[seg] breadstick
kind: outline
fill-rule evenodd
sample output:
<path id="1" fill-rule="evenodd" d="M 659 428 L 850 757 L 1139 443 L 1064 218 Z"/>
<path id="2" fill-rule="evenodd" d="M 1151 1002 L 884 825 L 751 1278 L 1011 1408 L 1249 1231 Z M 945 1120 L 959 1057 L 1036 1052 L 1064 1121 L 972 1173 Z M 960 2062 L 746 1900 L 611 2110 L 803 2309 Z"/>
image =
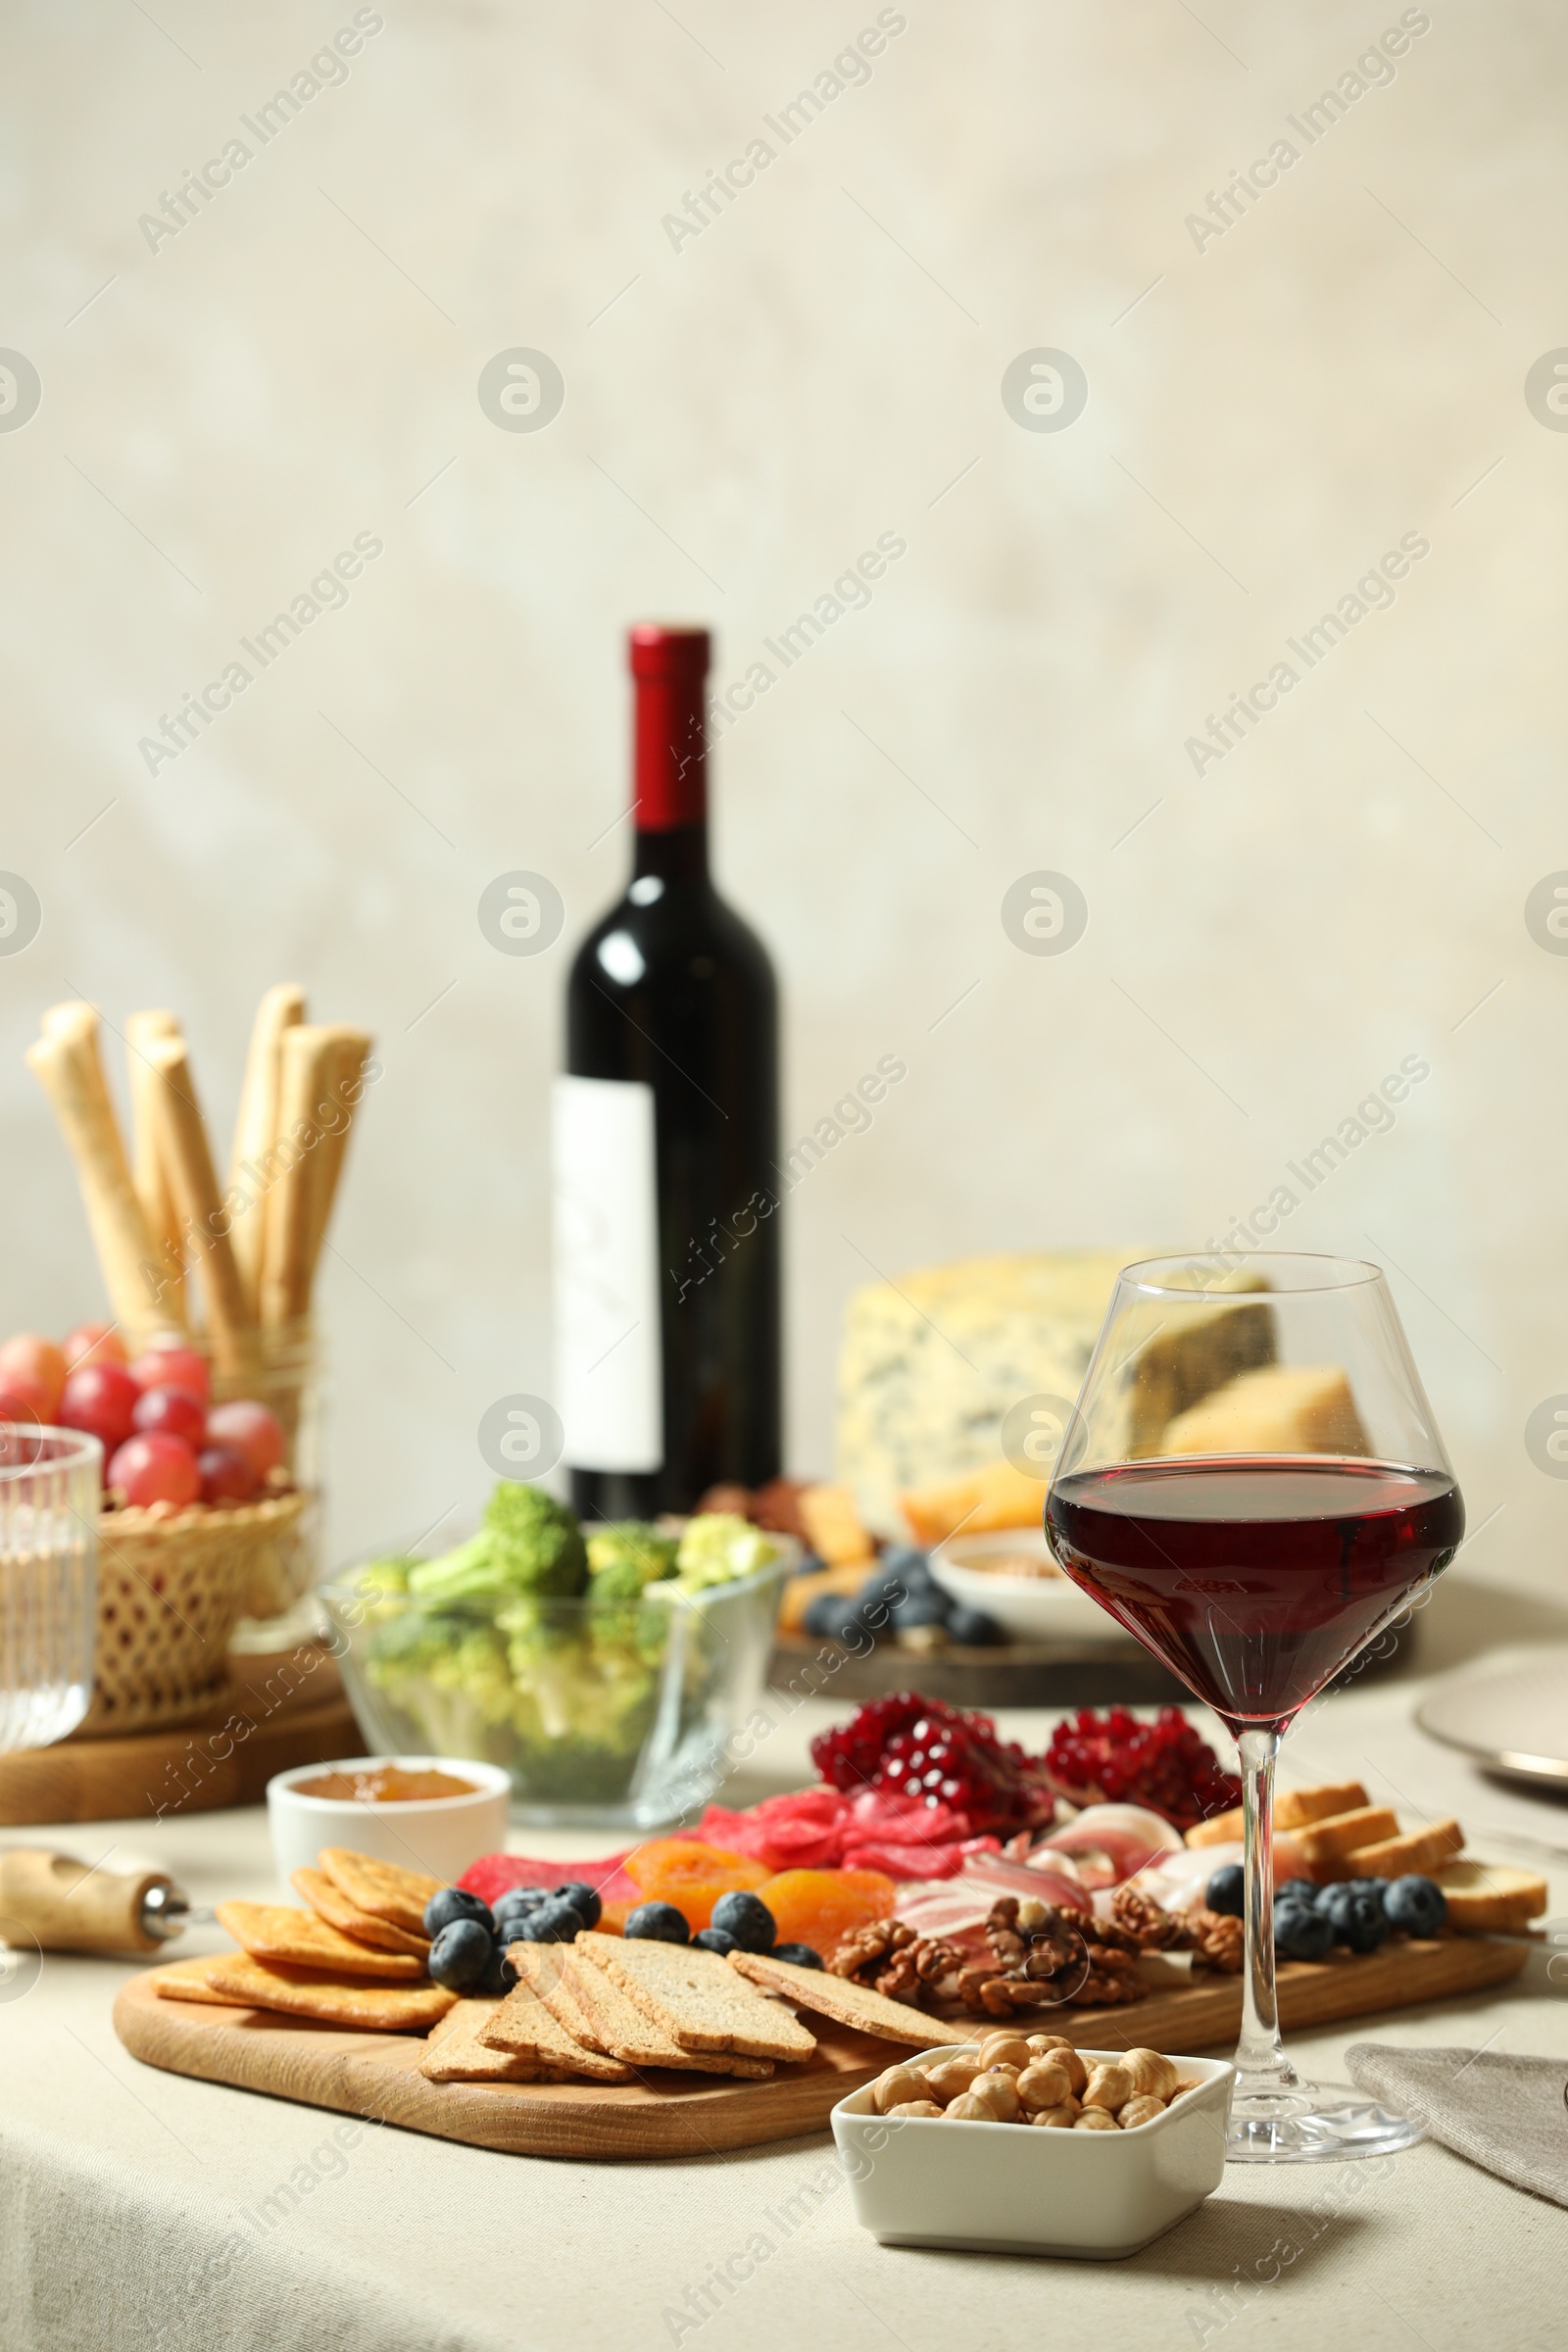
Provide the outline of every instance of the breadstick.
<path id="1" fill-rule="evenodd" d="M 174 1037 L 151 1041 L 143 1051 L 162 1081 L 152 1095 L 160 1155 L 169 1173 L 175 1200 L 202 1273 L 210 1337 L 216 1366 L 220 1373 L 249 1373 L 255 1365 L 255 1325 L 235 1262 L 227 1228 L 227 1212 L 220 1194 L 183 1043 Z"/>
<path id="2" fill-rule="evenodd" d="M 326 1098 L 319 1106 L 322 1117 L 328 1122 L 318 1150 L 323 1163 L 312 1197 L 315 1213 L 305 1279 L 308 1301 L 342 1170 L 350 1128 L 362 1086 L 365 1066 L 369 1057 L 372 1042 L 369 1034 L 346 1025 L 332 1024 L 323 1031 L 329 1040 Z"/>
<path id="3" fill-rule="evenodd" d="M 281 1039 L 285 1031 L 305 1020 L 305 991 L 297 983 L 275 985 L 263 996 L 253 1025 L 233 1141 L 229 1179 L 230 1189 L 243 1197 L 246 1204 L 236 1210 L 230 1230 L 233 1249 L 252 1312 L 259 1315 L 268 1219 L 267 1193 L 278 1174 L 268 1159 L 278 1131 L 277 1118 Z"/>
<path id="4" fill-rule="evenodd" d="M 182 1329 L 188 1329 L 189 1313 L 185 1293 L 184 1254 L 177 1210 L 159 1150 L 152 1094 L 163 1082 L 143 1052 L 154 1039 L 182 1037 L 178 1019 L 169 1010 L 148 1010 L 129 1014 L 125 1026 L 131 1117 L 131 1177 L 157 1250 L 164 1278 L 164 1300 Z"/>
<path id="5" fill-rule="evenodd" d="M 279 1329 L 306 1316 L 319 1203 L 326 1176 L 325 1130 L 318 1109 L 329 1105 L 337 1030 L 298 1024 L 281 1037 L 277 1134 L 272 1152 L 287 1163 L 268 1196 L 266 1245 L 263 1257 L 262 1319 L 266 1329 Z"/>
<path id="6" fill-rule="evenodd" d="M 44 1035 L 27 1050 L 25 1059 L 47 1093 L 74 1162 L 91 1231 L 112 1308 L 133 1353 L 155 1333 L 179 1328 L 165 1297 L 154 1242 L 133 1185 L 99 1055 L 96 1014 L 90 1005 L 78 1004 L 54 1006 L 44 1015 Z"/>

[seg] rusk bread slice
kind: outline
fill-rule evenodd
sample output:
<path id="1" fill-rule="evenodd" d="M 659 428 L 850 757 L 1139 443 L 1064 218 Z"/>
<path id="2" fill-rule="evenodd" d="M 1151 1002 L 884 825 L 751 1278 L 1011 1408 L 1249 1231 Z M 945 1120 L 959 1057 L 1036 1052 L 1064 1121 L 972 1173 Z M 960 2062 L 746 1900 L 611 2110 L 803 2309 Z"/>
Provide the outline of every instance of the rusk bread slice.
<path id="1" fill-rule="evenodd" d="M 924 2048 L 940 2044 L 960 2044 L 975 2038 L 976 2027 L 947 2023 L 851 1980 L 767 1956 L 737 1951 L 727 1955 L 728 1965 L 754 1983 L 811 2009 L 835 2022 L 883 2038 Z"/>
<path id="2" fill-rule="evenodd" d="M 1304 1861 L 1315 1870 L 1340 1863 L 1358 1849 L 1398 1837 L 1398 1820 L 1391 1808 L 1367 1805 L 1329 1817 L 1290 1833 Z"/>
<path id="3" fill-rule="evenodd" d="M 1365 1809 L 1370 1802 L 1363 1784 L 1353 1782 L 1279 1791 L 1275 1800 L 1274 1825 L 1276 1830 L 1294 1833 L 1335 1817 Z M 1200 1822 L 1186 1833 L 1185 1842 L 1190 1848 L 1240 1840 L 1244 1834 L 1244 1810 L 1238 1806 Z"/>
<path id="4" fill-rule="evenodd" d="M 318 1854 L 318 1867 L 358 1909 L 401 1927 L 411 1934 L 422 1936 L 424 1908 L 443 1883 L 429 1876 L 348 1849 L 327 1846 Z"/>
<path id="5" fill-rule="evenodd" d="M 569 1991 L 589 2025 L 595 2045 L 636 2069 L 662 2068 L 762 2081 L 774 2073 L 774 2061 L 723 2052 L 686 2050 L 632 2000 L 608 1973 L 570 1948 L 545 1947 L 563 1952 L 561 1985 Z"/>
<path id="6" fill-rule="evenodd" d="M 598 2050 L 584 2047 L 566 2030 L 527 1984 L 520 1982 L 507 1995 L 493 2017 L 478 2028 L 476 2037 L 489 2048 L 520 2056 L 531 2066 L 558 2070 L 598 2082 L 624 2082 L 633 2079 L 629 2067 Z"/>
<path id="7" fill-rule="evenodd" d="M 1526 1871 L 1469 1860 L 1449 1863 L 1430 1874 L 1446 1897 L 1448 1925 L 1461 1933 L 1521 1933 L 1547 1909 L 1548 1889 L 1545 1879 Z"/>
<path id="8" fill-rule="evenodd" d="M 421 1935 L 416 1936 L 401 1927 L 364 1911 L 350 1901 L 322 1871 L 302 1867 L 292 1873 L 290 1884 L 316 1916 L 358 1942 L 381 1949 L 413 1954 L 422 1962 L 427 1959 L 431 1939 Z"/>
<path id="9" fill-rule="evenodd" d="M 245 1952 L 258 1960 L 346 1976 L 408 1982 L 425 1978 L 425 1961 L 412 1953 L 396 1953 L 359 1943 L 316 1916 L 312 1911 L 235 1900 L 218 1904 L 214 1917 Z"/>
<path id="10" fill-rule="evenodd" d="M 736 1976 L 719 1955 L 688 1945 L 613 1937 L 590 1932 L 576 1937 L 576 1946 L 614 1980 L 631 2000 L 686 2049 L 730 2051 L 788 2063 L 810 2058 L 816 2046 L 814 2036 L 777 2004 L 771 2004 L 752 1985 Z"/>
<path id="11" fill-rule="evenodd" d="M 519 1941 L 509 1944 L 507 1955 L 519 1981 L 541 2000 L 566 2034 L 583 2047 L 610 2055 L 619 2055 L 609 2051 L 566 1975 L 569 1946 L 558 1942 L 542 1943 Z"/>
<path id="12" fill-rule="evenodd" d="M 1358 1847 L 1348 1857 L 1347 1868 L 1349 1876 L 1392 1879 L 1406 1875 L 1431 1875 L 1454 1859 L 1463 1849 L 1464 1836 L 1457 1819 L 1448 1817 L 1431 1823 L 1427 1828 Z"/>
<path id="13" fill-rule="evenodd" d="M 543 2080 L 542 2071 L 521 2055 L 489 2048 L 477 2039 L 478 2030 L 489 2023 L 501 2005 L 499 1998 L 476 1997 L 461 1999 L 432 2029 L 416 2066 L 423 2078 L 436 2082 L 520 2082 Z"/>

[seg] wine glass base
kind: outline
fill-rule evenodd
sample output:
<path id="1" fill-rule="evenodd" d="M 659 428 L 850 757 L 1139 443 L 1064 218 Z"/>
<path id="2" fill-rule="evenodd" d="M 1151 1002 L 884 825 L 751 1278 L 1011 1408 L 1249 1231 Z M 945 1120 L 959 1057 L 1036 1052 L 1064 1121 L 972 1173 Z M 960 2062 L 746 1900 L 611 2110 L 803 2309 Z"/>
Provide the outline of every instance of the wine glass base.
<path id="1" fill-rule="evenodd" d="M 1233 2099 L 1227 2134 L 1226 2161 L 1250 2163 L 1299 2163 L 1389 2155 L 1414 2144 L 1424 2136 L 1423 2126 L 1369 2099 L 1304 2083 L 1290 2090 L 1245 2093 L 1239 2090 Z"/>

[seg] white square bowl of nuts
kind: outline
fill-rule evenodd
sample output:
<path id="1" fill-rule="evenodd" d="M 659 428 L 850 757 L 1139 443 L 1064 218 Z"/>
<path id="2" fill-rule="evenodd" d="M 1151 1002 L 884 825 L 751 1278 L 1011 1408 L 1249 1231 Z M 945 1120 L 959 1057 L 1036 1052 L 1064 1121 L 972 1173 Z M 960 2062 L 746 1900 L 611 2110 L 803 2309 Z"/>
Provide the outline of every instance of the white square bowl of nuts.
<path id="1" fill-rule="evenodd" d="M 1059 2035 L 1012 2030 L 905 2058 L 836 2106 L 830 2119 L 859 2223 L 884 2244 L 1102 2259 L 1125 2258 L 1151 2242 L 1210 2195 L 1223 2177 L 1228 2111 L 1235 2069 L 1227 2060 L 1164 2056 L 1152 2050 L 1080 2051 Z"/>

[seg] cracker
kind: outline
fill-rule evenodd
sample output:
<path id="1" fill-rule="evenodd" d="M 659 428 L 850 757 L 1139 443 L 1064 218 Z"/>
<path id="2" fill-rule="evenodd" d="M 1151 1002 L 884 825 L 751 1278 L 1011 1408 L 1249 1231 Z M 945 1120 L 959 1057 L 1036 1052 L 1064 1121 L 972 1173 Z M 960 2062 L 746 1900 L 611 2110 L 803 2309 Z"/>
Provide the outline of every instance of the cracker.
<path id="1" fill-rule="evenodd" d="M 412 1953 L 422 1961 L 427 1960 L 431 1938 L 422 1935 L 416 1936 L 401 1927 L 362 1910 L 348 1899 L 323 1872 L 302 1867 L 293 1872 L 290 1883 L 312 1912 L 328 1925 L 361 1943 L 395 1952 Z"/>
<path id="2" fill-rule="evenodd" d="M 357 1908 L 417 1935 L 422 1933 L 423 1912 L 431 1897 L 441 1889 L 442 1882 L 423 1874 L 344 1848 L 326 1847 L 318 1856 L 318 1867 Z"/>
<path id="3" fill-rule="evenodd" d="M 489 2024 L 502 2004 L 497 1997 L 461 1998 L 431 2030 L 416 2067 L 429 2082 L 516 2082 L 545 2079 L 540 2070 L 521 2055 L 487 2048 L 476 2038 L 480 2029 Z"/>
<path id="4" fill-rule="evenodd" d="M 216 1907 L 215 1917 L 240 1947 L 254 1959 L 347 1976 L 407 1981 L 424 1978 L 424 1962 L 414 1954 L 394 1953 L 360 1944 L 309 1911 L 231 1900 Z"/>
<path id="5" fill-rule="evenodd" d="M 519 1980 L 542 2001 L 564 2032 L 581 2046 L 608 2055 L 621 2055 L 610 2051 L 567 1975 L 569 1947 L 560 1943 L 534 1943 L 520 1940 L 508 1946 L 508 1956 Z"/>
<path id="6" fill-rule="evenodd" d="M 211 1963 L 209 1982 L 213 1988 L 247 2006 L 283 2012 L 330 2025 L 378 2032 L 425 2032 L 453 2005 L 457 1995 L 429 1983 L 416 1985 L 368 1984 L 306 1969 L 270 1964 L 243 1954 Z"/>
<path id="7" fill-rule="evenodd" d="M 565 1947 L 547 1947 L 564 1951 L 561 1980 L 588 2021 L 596 2045 L 637 2069 L 655 2067 L 762 2081 L 774 2074 L 774 2061 L 721 2052 L 687 2051 L 631 2000 L 607 1972 Z M 516 1961 L 517 1946 L 511 1955 Z"/>
<path id="8" fill-rule="evenodd" d="M 627 2066 L 598 2050 L 586 2048 L 569 2034 L 527 1984 L 518 1981 L 488 2024 L 480 2028 L 477 2036 L 489 2049 L 521 2055 L 531 2066 L 560 2070 L 600 2082 L 624 2082 L 633 2079 Z"/>
<path id="9" fill-rule="evenodd" d="M 813 2010 L 839 2024 L 888 2039 L 920 2047 L 963 2043 L 974 2038 L 975 2027 L 949 2024 L 850 1980 L 763 1955 L 737 1951 L 727 1955 L 728 1967 L 755 1983 Z"/>
<path id="10" fill-rule="evenodd" d="M 207 1981 L 208 1973 L 216 1963 L 212 1956 L 175 1960 L 151 1972 L 149 1980 L 156 1993 L 163 1997 L 228 2006 L 238 2005 L 236 1997 L 214 1989 Z"/>
<path id="11" fill-rule="evenodd" d="M 684 2049 L 725 2051 L 787 2062 L 808 2059 L 816 2047 L 814 2036 L 778 2004 L 770 2003 L 750 1984 L 738 1978 L 719 1955 L 695 1947 L 646 1939 L 624 1939 L 590 1932 L 576 1937 L 576 1946 L 611 1977 L 632 2000 Z"/>

